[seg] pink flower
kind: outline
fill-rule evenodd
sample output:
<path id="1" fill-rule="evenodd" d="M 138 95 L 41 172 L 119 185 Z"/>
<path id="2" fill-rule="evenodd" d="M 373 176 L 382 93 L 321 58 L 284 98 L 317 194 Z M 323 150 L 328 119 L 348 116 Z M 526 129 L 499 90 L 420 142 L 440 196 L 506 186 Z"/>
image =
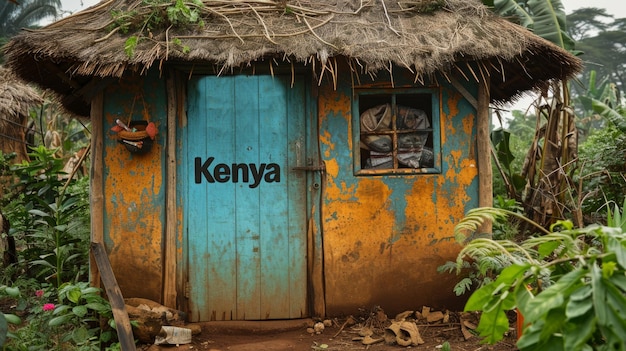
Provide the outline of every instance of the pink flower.
<path id="1" fill-rule="evenodd" d="M 43 305 L 43 310 L 46 311 L 50 311 L 55 309 L 55 305 L 51 303 L 47 303 Z"/>
<path id="2" fill-rule="evenodd" d="M 35 293 L 36 297 L 39 298 L 43 297 L 44 293 L 44 290 L 42 289 L 40 290 L 36 290 Z"/>

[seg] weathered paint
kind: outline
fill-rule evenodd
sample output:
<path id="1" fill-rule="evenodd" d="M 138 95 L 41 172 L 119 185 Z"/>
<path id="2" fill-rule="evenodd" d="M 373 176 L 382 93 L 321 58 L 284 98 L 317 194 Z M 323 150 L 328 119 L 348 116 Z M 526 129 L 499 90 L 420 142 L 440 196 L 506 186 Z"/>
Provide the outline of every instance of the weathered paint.
<path id="1" fill-rule="evenodd" d="M 309 291 L 311 300 L 325 303 L 326 315 L 352 314 L 357 309 L 379 305 L 391 313 L 423 305 L 456 307 L 452 288 L 458 277 L 436 273 L 437 266 L 455 258 L 460 248 L 452 239 L 453 227 L 478 201 L 478 171 L 476 163 L 475 126 L 476 110 L 450 85 L 443 83 L 441 87 L 440 126 L 441 170 L 440 174 L 384 175 L 355 175 L 353 165 L 352 85 L 349 79 L 339 79 L 337 87 L 322 85 L 309 97 L 316 106 L 307 110 L 313 114 L 307 124 L 307 146 L 313 146 L 306 156 L 316 159 L 316 141 L 320 144 L 319 158 L 325 165 L 325 174 L 309 173 L 307 201 L 309 240 L 309 279 L 316 280 L 318 276 L 324 281 Z M 105 126 L 112 126 L 115 119 L 133 114 L 134 119 L 149 119 L 159 126 L 157 141 L 150 153 L 143 155 L 131 155 L 105 127 L 104 139 L 105 239 L 115 273 L 125 296 L 137 296 L 160 300 L 163 280 L 163 238 L 165 225 L 165 166 L 166 114 L 164 81 L 156 72 L 145 77 L 121 81 L 109 87 L 105 93 Z M 187 279 L 187 273 L 199 267 L 197 262 L 188 263 L 190 248 L 185 246 L 185 223 L 195 219 L 187 213 L 189 206 L 180 192 L 177 196 L 177 223 L 169 223 L 177 228 L 176 270 L 179 281 Z M 188 118 L 196 118 L 178 110 L 176 152 L 184 149 Z M 409 87 L 414 86 L 411 80 L 396 79 L 397 86 Z M 192 166 L 178 157 L 177 171 Z M 185 307 L 184 291 L 178 291 L 180 307 Z M 467 84 L 466 88 L 476 95 L 476 84 Z M 215 254 L 210 247 L 204 246 L 206 257 Z M 147 102 L 147 116 L 143 115 L 143 101 Z M 201 286 L 195 293 L 198 297 L 204 294 Z M 220 286 L 225 294 L 233 293 L 224 286 Z M 392 88 L 378 82 L 375 87 Z M 325 310 L 316 306 L 316 312 Z M 213 318 L 202 316 L 198 320 Z"/>
<path id="2" fill-rule="evenodd" d="M 179 193 L 185 213 L 184 238 L 188 249 L 190 294 L 190 317 L 192 321 L 221 320 L 250 320 L 300 318 L 307 312 L 306 239 L 306 172 L 292 170 L 298 166 L 306 166 L 305 141 L 305 84 L 301 77 L 291 88 L 288 77 L 263 75 L 255 76 L 194 76 L 189 83 L 188 124 L 180 132 L 184 141 L 179 154 L 180 164 L 178 169 Z M 215 175 L 220 164 L 229 171 L 229 177 L 211 177 L 211 183 L 198 175 L 197 160 L 208 165 L 208 157 L 214 158 Z M 264 173 L 265 165 L 272 170 L 271 177 L 264 176 L 255 181 L 234 180 L 236 163 Z M 207 166 L 206 170 L 209 174 L 213 168 Z"/>
<path id="3" fill-rule="evenodd" d="M 104 156 L 104 237 L 111 264 L 121 289 L 126 297 L 142 297 L 160 301 L 162 292 L 162 245 L 165 221 L 165 197 L 164 174 L 166 129 L 165 87 L 158 75 L 152 74 L 146 77 L 125 79 L 107 88 L 104 94 Z M 149 153 L 143 155 L 132 154 L 121 144 L 117 142 L 117 135 L 110 130 L 117 118 L 127 123 L 131 120 L 148 120 L 155 123 L 159 131 L 154 145 Z"/>
<path id="4" fill-rule="evenodd" d="M 477 205 L 477 173 L 474 150 L 474 109 L 449 86 L 444 85 L 442 90 L 441 123 L 442 174 L 401 175 L 395 176 L 355 176 L 353 172 L 353 151 L 351 132 L 352 115 L 350 97 L 352 93 L 349 80 L 341 80 L 336 90 L 329 86 L 320 88 L 319 107 L 322 155 L 327 166 L 327 182 L 325 186 L 322 228 L 324 239 L 324 269 L 326 288 L 326 308 L 330 315 L 353 313 L 358 308 L 368 308 L 378 304 L 389 312 L 399 312 L 424 305 L 439 306 L 455 305 L 451 293 L 456 277 L 438 274 L 436 268 L 448 260 L 454 259 L 460 248 L 453 240 L 453 227 L 469 208 Z"/>

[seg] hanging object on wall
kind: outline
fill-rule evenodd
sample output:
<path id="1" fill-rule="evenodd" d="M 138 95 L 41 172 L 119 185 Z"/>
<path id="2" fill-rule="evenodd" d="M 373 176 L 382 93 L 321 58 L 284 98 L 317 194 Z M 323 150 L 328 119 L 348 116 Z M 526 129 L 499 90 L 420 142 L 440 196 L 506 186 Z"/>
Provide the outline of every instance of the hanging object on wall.
<path id="1" fill-rule="evenodd" d="M 150 151 L 153 145 L 157 133 L 157 129 L 154 123 L 143 120 L 131 121 L 127 124 L 116 118 L 116 124 L 110 129 L 118 134 L 118 142 L 122 144 L 129 152 L 139 154 L 144 154 Z"/>

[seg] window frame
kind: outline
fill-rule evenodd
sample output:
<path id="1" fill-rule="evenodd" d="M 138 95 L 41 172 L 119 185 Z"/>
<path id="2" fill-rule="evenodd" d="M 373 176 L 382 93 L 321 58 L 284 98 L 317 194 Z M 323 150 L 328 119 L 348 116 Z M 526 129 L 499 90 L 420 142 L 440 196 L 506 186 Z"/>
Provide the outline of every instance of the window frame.
<path id="1" fill-rule="evenodd" d="M 357 176 L 396 175 L 437 174 L 442 174 L 441 157 L 441 127 L 440 123 L 441 109 L 441 97 L 442 91 L 440 87 L 430 87 L 428 88 L 374 89 L 354 89 L 352 103 L 352 115 L 353 173 Z M 361 113 L 359 107 L 361 98 L 370 95 L 389 95 L 392 106 L 396 106 L 396 95 L 424 95 L 427 94 L 431 96 L 431 112 L 429 133 L 432 133 L 432 146 L 434 157 L 434 163 L 433 167 L 421 168 L 402 168 L 372 169 L 362 168 L 360 142 L 361 144 L 360 117 Z"/>

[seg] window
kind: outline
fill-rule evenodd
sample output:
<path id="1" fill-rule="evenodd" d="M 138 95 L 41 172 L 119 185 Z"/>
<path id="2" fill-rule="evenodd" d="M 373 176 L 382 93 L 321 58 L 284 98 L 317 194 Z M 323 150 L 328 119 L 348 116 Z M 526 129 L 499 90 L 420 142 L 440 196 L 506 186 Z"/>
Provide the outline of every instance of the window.
<path id="1" fill-rule="evenodd" d="M 359 130 L 354 134 L 358 136 L 355 161 L 355 174 L 395 174 L 440 173 L 439 134 L 439 90 L 430 89 L 395 90 L 390 94 L 389 90 L 369 91 L 357 91 L 352 111 L 358 111 L 354 125 Z"/>

